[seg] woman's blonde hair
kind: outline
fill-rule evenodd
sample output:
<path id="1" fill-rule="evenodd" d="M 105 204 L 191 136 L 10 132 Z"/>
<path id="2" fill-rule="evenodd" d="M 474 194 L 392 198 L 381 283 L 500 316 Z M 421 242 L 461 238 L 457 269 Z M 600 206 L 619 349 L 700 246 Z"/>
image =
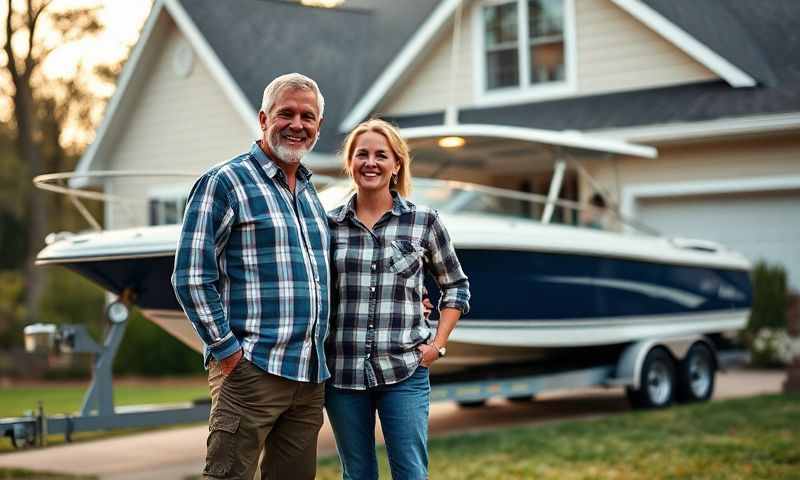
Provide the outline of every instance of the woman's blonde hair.
<path id="1" fill-rule="evenodd" d="M 352 177 L 352 173 L 350 167 L 353 153 L 358 137 L 364 133 L 371 131 L 380 134 L 385 137 L 395 157 L 400 162 L 400 168 L 397 174 L 396 184 L 390 185 L 390 188 L 397 191 L 401 196 L 405 197 L 409 195 L 411 191 L 411 175 L 410 168 L 411 158 L 409 148 L 405 140 L 401 137 L 397 128 L 393 125 L 381 119 L 371 119 L 360 124 L 349 133 L 344 141 L 341 155 L 343 159 L 345 172 Z"/>

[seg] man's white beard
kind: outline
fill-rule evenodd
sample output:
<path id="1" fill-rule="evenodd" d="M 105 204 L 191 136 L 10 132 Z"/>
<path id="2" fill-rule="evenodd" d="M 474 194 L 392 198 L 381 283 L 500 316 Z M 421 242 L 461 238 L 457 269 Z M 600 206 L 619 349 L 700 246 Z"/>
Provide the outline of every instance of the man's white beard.
<path id="1" fill-rule="evenodd" d="M 277 160 L 290 165 L 298 164 L 308 152 L 312 150 L 316 144 L 318 137 L 314 139 L 314 141 L 309 148 L 303 147 L 295 148 L 287 147 L 281 144 L 280 139 L 281 135 L 281 131 L 277 131 L 273 134 L 268 136 L 268 143 L 271 151 L 278 157 Z"/>

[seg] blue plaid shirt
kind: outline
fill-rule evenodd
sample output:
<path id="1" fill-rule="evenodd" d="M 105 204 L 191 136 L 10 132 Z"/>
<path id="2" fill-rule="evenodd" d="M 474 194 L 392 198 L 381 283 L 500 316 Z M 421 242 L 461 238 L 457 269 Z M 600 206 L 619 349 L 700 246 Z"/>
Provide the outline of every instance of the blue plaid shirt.
<path id="1" fill-rule="evenodd" d="M 322 382 L 329 377 L 324 355 L 324 342 L 327 335 L 329 314 L 329 271 L 328 262 L 329 234 L 326 213 L 309 178 L 311 173 L 302 165 L 298 171 L 295 194 L 289 190 L 282 170 L 254 143 L 249 152 L 213 168 L 200 177 L 190 193 L 177 252 L 172 280 L 178 300 L 205 345 L 205 362 L 212 356 L 220 361 L 242 348 L 245 358 L 269 373 L 298 381 Z"/>

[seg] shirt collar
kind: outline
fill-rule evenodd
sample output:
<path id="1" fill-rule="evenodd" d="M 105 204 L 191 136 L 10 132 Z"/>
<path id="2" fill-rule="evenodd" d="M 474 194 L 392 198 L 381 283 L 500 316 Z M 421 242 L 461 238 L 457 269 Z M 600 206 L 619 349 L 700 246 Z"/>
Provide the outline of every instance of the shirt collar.
<path id="1" fill-rule="evenodd" d="M 250 153 L 263 168 L 268 177 L 272 179 L 277 176 L 285 181 L 286 179 L 285 174 L 271 158 L 263 151 L 258 142 L 254 141 L 251 147 Z M 313 172 L 301 163 L 298 169 L 298 179 L 308 182 Z"/>
<path id="2" fill-rule="evenodd" d="M 393 205 L 392 204 L 391 214 L 395 216 L 399 216 L 412 210 L 412 204 L 401 196 L 396 191 L 391 190 Z M 336 223 L 343 223 L 347 217 L 355 217 L 356 213 L 355 208 L 357 193 L 353 193 L 341 208 L 336 217 L 333 218 Z"/>

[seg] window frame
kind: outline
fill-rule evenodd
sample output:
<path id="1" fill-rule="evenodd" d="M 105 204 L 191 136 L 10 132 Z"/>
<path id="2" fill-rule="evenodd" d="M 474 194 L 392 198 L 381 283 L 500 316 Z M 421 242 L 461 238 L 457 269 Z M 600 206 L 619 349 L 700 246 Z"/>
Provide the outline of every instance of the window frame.
<path id="1" fill-rule="evenodd" d="M 563 36 L 565 77 L 563 81 L 540 83 L 531 83 L 530 72 L 530 49 L 528 0 L 484 0 L 475 4 L 472 27 L 473 31 L 474 83 L 475 87 L 474 96 L 477 105 L 485 106 L 520 103 L 569 96 L 577 93 L 577 76 L 575 18 L 575 0 L 563 0 L 564 24 Z M 518 86 L 487 89 L 487 66 L 484 23 L 484 8 L 513 2 L 517 3 L 518 19 L 517 51 L 520 84 Z"/>

